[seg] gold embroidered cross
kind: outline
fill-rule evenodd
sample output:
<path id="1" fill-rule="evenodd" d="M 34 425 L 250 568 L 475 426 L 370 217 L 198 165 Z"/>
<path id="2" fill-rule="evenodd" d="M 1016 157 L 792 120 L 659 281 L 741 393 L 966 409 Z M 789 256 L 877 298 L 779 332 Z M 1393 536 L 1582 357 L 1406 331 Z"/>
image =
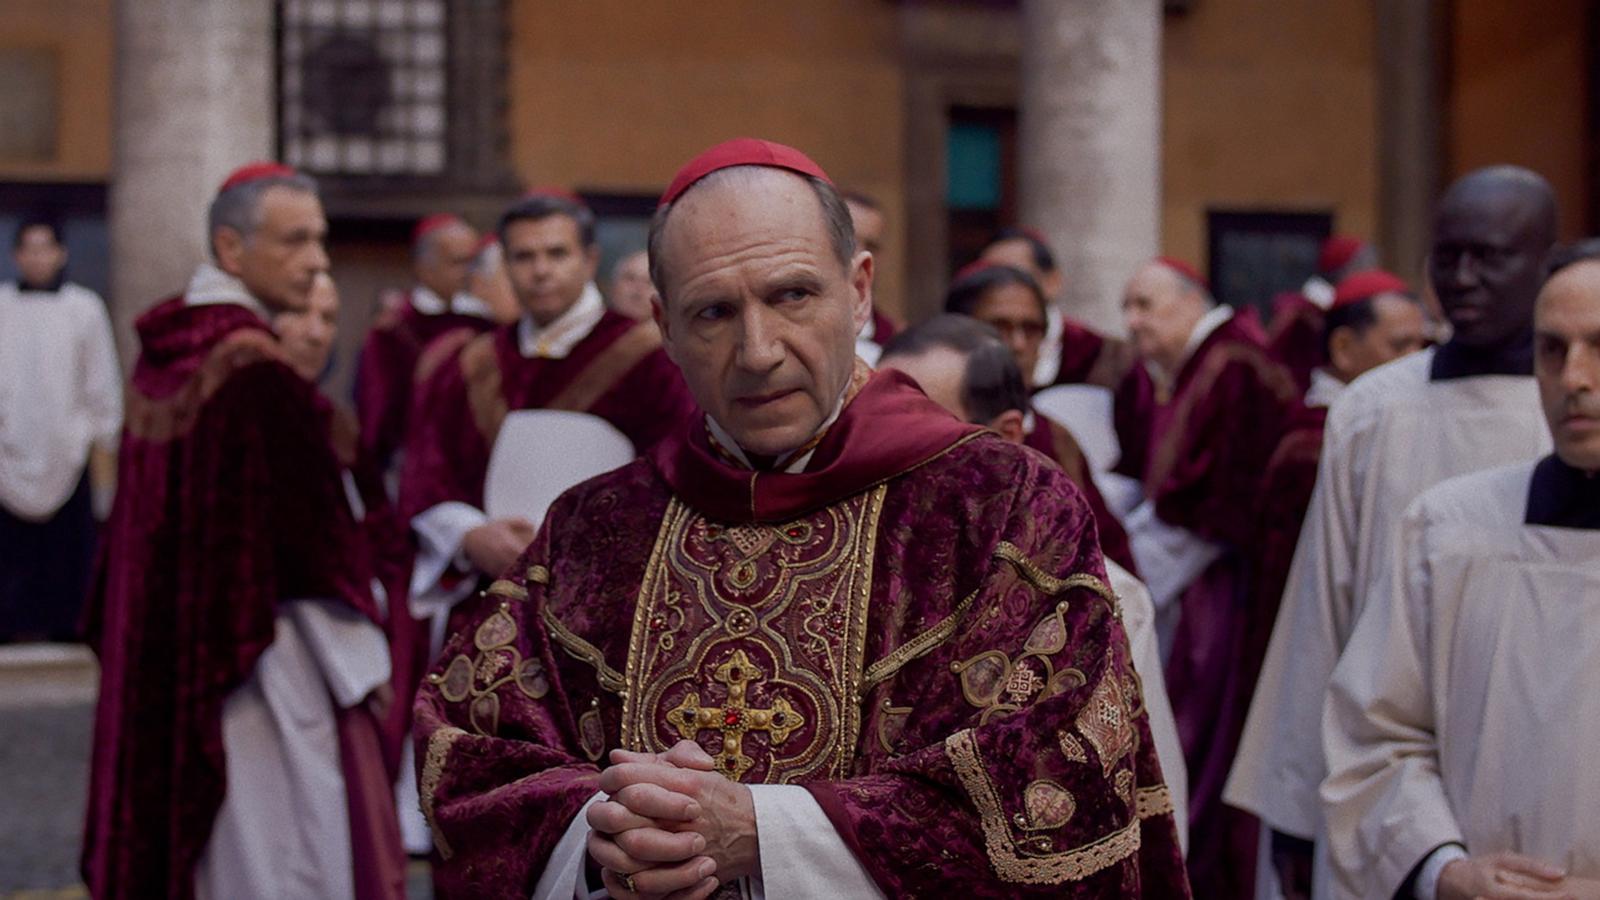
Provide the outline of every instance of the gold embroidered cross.
<path id="1" fill-rule="evenodd" d="M 700 731 L 716 730 L 722 733 L 722 749 L 714 759 L 716 770 L 731 780 L 738 781 L 754 764 L 754 760 L 742 753 L 742 738 L 751 731 L 766 731 L 772 745 L 782 744 L 792 732 L 804 725 L 804 719 L 781 697 L 775 698 L 769 709 L 753 709 L 746 704 L 746 689 L 749 684 L 764 680 L 765 674 L 752 664 L 743 650 L 738 650 L 713 671 L 713 679 L 727 686 L 728 696 L 722 707 L 701 707 L 698 693 L 690 692 L 680 704 L 666 714 L 667 721 L 686 739 L 694 740 Z"/>

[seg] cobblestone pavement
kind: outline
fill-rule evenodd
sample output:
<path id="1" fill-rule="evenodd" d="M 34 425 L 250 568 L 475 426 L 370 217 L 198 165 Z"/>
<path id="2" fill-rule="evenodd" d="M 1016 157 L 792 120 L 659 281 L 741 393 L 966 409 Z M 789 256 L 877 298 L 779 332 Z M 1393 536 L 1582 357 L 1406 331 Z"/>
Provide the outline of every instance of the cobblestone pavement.
<path id="1" fill-rule="evenodd" d="M 14 646 L 0 647 L 0 900 L 76 900 L 87 897 L 78 876 L 78 859 L 92 735 L 93 691 L 93 662 L 81 648 L 63 649 L 21 648 Z M 427 863 L 414 861 L 408 869 L 408 895 L 413 900 L 431 900 Z"/>

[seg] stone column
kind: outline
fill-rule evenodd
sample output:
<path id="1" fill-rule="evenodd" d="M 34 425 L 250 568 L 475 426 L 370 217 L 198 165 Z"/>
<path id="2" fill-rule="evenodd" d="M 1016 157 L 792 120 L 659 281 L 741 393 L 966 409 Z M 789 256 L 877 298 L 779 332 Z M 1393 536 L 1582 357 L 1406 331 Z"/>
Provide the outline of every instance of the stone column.
<path id="1" fill-rule="evenodd" d="M 130 361 L 138 348 L 130 327 L 134 319 L 157 301 L 182 291 L 197 264 L 206 257 L 205 214 L 218 183 L 238 164 L 271 156 L 275 149 L 274 12 L 273 0 L 117 0 L 113 179 L 109 195 L 109 220 L 112 260 L 111 305 L 124 358 Z"/>
<path id="2" fill-rule="evenodd" d="M 1049 236 L 1066 280 L 1064 308 L 1070 314 L 1102 330 L 1121 334 L 1120 298 L 1123 285 L 1140 262 L 1156 254 L 1159 245 L 1161 105 L 1160 73 L 1162 9 L 1160 0 L 1022 0 L 1022 85 L 1019 115 L 1019 201 L 1022 221 Z"/>
<path id="3" fill-rule="evenodd" d="M 1431 245 L 1432 207 L 1440 192 L 1444 153 L 1442 116 L 1447 103 L 1443 86 L 1446 81 L 1446 51 L 1441 45 L 1449 26 L 1447 5 L 1437 0 L 1381 0 L 1375 6 L 1374 20 L 1378 57 L 1380 215 L 1378 241 L 1384 266 L 1420 283 L 1424 257 Z"/>

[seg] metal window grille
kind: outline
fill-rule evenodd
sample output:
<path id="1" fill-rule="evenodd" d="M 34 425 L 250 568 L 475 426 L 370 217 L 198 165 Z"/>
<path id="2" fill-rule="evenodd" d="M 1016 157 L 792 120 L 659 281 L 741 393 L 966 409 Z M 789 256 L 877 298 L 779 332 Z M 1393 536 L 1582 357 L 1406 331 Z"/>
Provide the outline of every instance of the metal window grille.
<path id="1" fill-rule="evenodd" d="M 451 9 L 446 0 L 279 0 L 279 61 L 280 137 L 282 156 L 287 163 L 324 176 L 428 178 L 446 175 L 452 164 L 449 139 L 451 103 Z"/>

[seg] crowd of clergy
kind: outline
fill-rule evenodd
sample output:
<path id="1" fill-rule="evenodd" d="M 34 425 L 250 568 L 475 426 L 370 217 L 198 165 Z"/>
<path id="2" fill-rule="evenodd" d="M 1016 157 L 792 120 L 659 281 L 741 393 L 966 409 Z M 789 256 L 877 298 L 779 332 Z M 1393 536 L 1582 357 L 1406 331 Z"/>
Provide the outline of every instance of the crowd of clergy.
<path id="1" fill-rule="evenodd" d="M 1036 230 L 1007 228 L 953 277 L 939 315 L 907 327 L 872 305 L 885 210 L 834 183 L 799 149 L 743 138 L 709 148 L 671 178 L 642 247 L 616 262 L 602 291 L 595 215 L 576 194 L 543 188 L 511 201 L 489 235 L 447 212 L 416 223 L 413 286 L 384 309 L 362 342 L 353 398 L 325 394 L 341 304 L 315 180 L 276 162 L 248 164 L 221 183 L 203 224 L 210 255 L 184 288 L 137 319 L 138 360 L 124 386 L 103 301 L 69 280 L 61 233 L 49 220 L 24 220 L 12 243 L 20 278 L 0 286 L 0 620 L 8 638 L 87 639 L 101 664 L 81 873 L 94 898 L 403 898 L 407 857 L 428 856 L 438 896 L 545 898 L 1123 897 L 1600 899 L 1600 773 L 1582 762 L 1600 731 L 1600 241 L 1557 245 L 1557 197 L 1537 173 L 1504 165 L 1466 174 L 1438 200 L 1422 284 L 1383 270 L 1371 243 L 1340 234 L 1323 243 L 1315 276 L 1261 313 L 1220 303 L 1195 265 L 1159 256 L 1126 273 L 1123 338 L 1080 324 L 1059 303 L 1072 277 Z"/>

